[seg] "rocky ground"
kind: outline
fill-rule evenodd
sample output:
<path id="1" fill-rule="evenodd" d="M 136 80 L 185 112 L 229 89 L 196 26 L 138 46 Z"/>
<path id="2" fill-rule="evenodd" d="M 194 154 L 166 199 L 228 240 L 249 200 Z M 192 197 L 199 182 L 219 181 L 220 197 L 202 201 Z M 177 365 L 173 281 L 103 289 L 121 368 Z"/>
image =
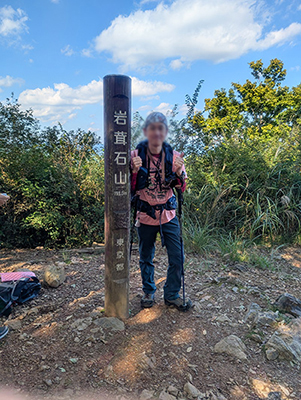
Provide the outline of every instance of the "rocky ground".
<path id="1" fill-rule="evenodd" d="M 28 250 L 0 251 L 0 273 L 25 268 L 33 270 L 41 280 L 45 270 L 50 266 L 66 271 L 59 277 L 65 281 L 55 289 L 44 285 L 38 298 L 22 306 L 16 306 L 7 323 L 11 332 L 0 344 L 0 386 L 9 387 L 35 398 L 74 398 L 84 392 L 90 400 L 113 394 L 119 400 L 132 398 L 169 400 L 198 398 L 215 400 L 246 399 L 301 399 L 300 363 L 301 359 L 301 319 L 272 304 L 284 292 L 300 298 L 301 248 L 283 248 L 270 254 L 270 250 L 259 250 L 269 257 L 270 263 L 263 269 L 243 263 L 232 262 L 217 255 L 205 258 L 193 255 L 186 255 L 186 271 L 187 293 L 196 305 L 192 310 L 183 314 L 174 309 L 167 308 L 161 299 L 167 264 L 167 256 L 158 243 L 156 259 L 157 303 L 152 309 L 140 310 L 141 289 L 137 249 L 132 258 L 130 303 L 131 317 L 125 322 L 104 317 L 104 256 L 100 249 L 92 252 Z"/>

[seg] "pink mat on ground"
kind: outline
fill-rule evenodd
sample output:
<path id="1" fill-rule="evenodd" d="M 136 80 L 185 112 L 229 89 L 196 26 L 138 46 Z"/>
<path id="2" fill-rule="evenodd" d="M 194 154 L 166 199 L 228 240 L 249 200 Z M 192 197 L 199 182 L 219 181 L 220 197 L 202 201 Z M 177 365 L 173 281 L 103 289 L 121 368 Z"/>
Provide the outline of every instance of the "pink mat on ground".
<path id="1" fill-rule="evenodd" d="M 34 277 L 36 276 L 33 272 L 29 271 L 22 271 L 18 272 L 14 272 L 2 273 L 0 274 L 2 282 L 15 281 L 19 280 L 23 278 Z"/>

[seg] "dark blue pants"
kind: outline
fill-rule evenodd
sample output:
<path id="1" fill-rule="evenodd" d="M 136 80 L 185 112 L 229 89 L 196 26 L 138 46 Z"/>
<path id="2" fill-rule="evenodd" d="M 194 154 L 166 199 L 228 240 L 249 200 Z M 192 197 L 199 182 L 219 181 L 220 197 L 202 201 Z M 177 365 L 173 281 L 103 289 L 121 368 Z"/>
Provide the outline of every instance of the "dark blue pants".
<path id="1" fill-rule="evenodd" d="M 181 288 L 182 264 L 181 255 L 180 227 L 177 216 L 167 223 L 162 224 L 162 231 L 167 251 L 169 264 L 167 272 L 167 278 L 164 287 L 164 298 L 168 300 L 173 300 L 179 297 L 179 293 Z M 151 225 L 141 224 L 138 228 L 140 261 L 140 265 L 143 287 L 143 292 L 152 294 L 155 293 L 156 289 L 154 278 L 154 270 L 153 259 L 155 252 L 155 243 L 157 234 L 160 230 L 160 227 Z"/>

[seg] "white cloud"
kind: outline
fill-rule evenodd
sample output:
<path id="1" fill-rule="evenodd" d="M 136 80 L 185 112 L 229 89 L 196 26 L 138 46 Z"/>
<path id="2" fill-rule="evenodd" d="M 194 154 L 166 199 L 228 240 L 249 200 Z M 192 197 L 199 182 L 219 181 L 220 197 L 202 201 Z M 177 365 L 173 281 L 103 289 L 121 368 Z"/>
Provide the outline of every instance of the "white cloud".
<path id="1" fill-rule="evenodd" d="M 45 121 L 58 121 L 66 118 L 66 114 L 73 116 L 75 110 L 80 110 L 84 105 L 101 103 L 103 99 L 103 83 L 101 79 L 99 80 L 94 80 L 87 84 L 73 88 L 64 83 L 54 84 L 53 88 L 49 87 L 33 89 L 28 89 L 22 92 L 19 97 L 19 101 L 24 109 L 33 108 L 35 116 Z M 158 81 L 143 81 L 133 77 L 132 79 L 133 95 L 138 97 L 152 95 L 163 92 L 169 92 L 174 89 L 174 85 Z"/>
<path id="2" fill-rule="evenodd" d="M 275 45 L 281 45 L 291 40 L 297 35 L 301 34 L 301 24 L 299 23 L 291 23 L 287 28 L 283 28 L 277 31 L 273 31 L 267 34 L 265 38 L 257 42 L 257 49 L 263 50 Z"/>
<path id="3" fill-rule="evenodd" d="M 2 91 L 1 87 L 10 87 L 16 84 L 18 84 L 20 85 L 24 83 L 24 80 L 20 78 L 14 78 L 8 75 L 4 77 L 1 77 L 0 75 L 0 92 Z"/>
<path id="4" fill-rule="evenodd" d="M 297 9 L 300 11 L 301 11 L 301 4 L 300 4 Z"/>
<path id="5" fill-rule="evenodd" d="M 19 8 L 15 9 L 13 7 L 6 5 L 0 9 L 0 36 L 7 37 L 19 37 L 23 33 L 28 31 L 27 22 L 28 18 L 26 14 L 23 10 Z"/>
<path id="6" fill-rule="evenodd" d="M 182 68 L 184 64 L 183 63 L 180 59 L 174 59 L 176 60 L 172 60 L 170 63 L 170 67 L 175 70 L 178 70 Z"/>
<path id="7" fill-rule="evenodd" d="M 171 113 L 173 107 L 168 103 L 163 102 L 158 105 L 158 106 L 153 109 L 153 111 L 158 111 L 164 114 L 168 114 Z"/>
<path id="8" fill-rule="evenodd" d="M 74 53 L 74 51 L 69 44 L 67 45 L 63 48 L 61 49 L 61 53 L 67 56 L 72 56 Z"/>
<path id="9" fill-rule="evenodd" d="M 301 24 L 295 22 L 286 28 L 263 35 L 263 30 L 269 18 L 262 10 L 254 0 L 191 0 L 176 0 L 169 4 L 159 3 L 155 9 L 143 10 L 139 9 L 128 16 L 120 15 L 112 21 L 111 25 L 100 33 L 94 40 L 94 47 L 97 52 L 108 52 L 111 56 L 111 61 L 123 65 L 125 69 L 137 69 L 162 63 L 164 60 L 168 60 L 170 67 L 176 69 L 193 61 L 205 59 L 215 62 L 222 62 L 239 57 L 252 50 L 261 50 L 277 44 L 283 44 L 300 33 Z"/>
<path id="10" fill-rule="evenodd" d="M 82 56 L 87 57 L 92 57 L 92 50 L 90 49 L 83 49 L 81 53 L 82 53 Z"/>
<path id="11" fill-rule="evenodd" d="M 132 84 L 133 96 L 153 96 L 161 92 L 170 92 L 174 90 L 175 86 L 172 84 L 167 83 L 159 81 L 146 81 L 140 80 L 136 77 L 132 77 Z"/>
<path id="12" fill-rule="evenodd" d="M 51 0 L 52 3 L 57 4 L 59 3 L 59 0 Z"/>

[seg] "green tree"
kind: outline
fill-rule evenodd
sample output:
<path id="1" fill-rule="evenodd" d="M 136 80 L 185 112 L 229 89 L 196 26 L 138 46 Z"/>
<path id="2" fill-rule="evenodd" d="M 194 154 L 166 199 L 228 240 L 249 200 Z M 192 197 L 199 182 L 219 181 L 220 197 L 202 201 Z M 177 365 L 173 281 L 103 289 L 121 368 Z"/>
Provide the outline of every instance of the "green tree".
<path id="1" fill-rule="evenodd" d="M 86 245 L 103 239 L 104 176 L 103 167 L 103 155 L 97 151 L 98 140 L 93 133 L 80 130 L 67 132 L 60 126 L 51 127 L 41 130 L 37 120 L 33 118 L 32 111 L 22 111 L 18 103 L 14 99 L 10 99 L 6 104 L 0 104 L 0 139 L 1 143 L 0 164 L 0 188 L 12 197 L 6 207 L 0 210 L 0 242 L 7 246 L 33 247 L 38 245 L 55 246 L 71 246 Z"/>
<path id="2" fill-rule="evenodd" d="M 282 85 L 286 75 L 282 61 L 275 59 L 265 68 L 261 60 L 249 63 L 253 80 L 247 79 L 245 83 L 233 83 L 228 91 L 224 89 L 216 90 L 212 99 L 205 99 L 204 109 L 189 116 L 178 137 L 178 148 L 183 149 L 188 156 L 186 162 L 189 173 L 189 184 L 193 195 L 197 198 L 196 202 L 190 202 L 189 212 L 199 218 L 205 224 L 209 223 L 217 228 L 253 237 L 260 235 L 272 237 L 279 235 L 291 237 L 300 233 L 300 199 L 301 187 L 300 164 L 300 101 L 301 85 L 291 88 Z M 200 208 L 200 192 L 205 200 Z"/>

